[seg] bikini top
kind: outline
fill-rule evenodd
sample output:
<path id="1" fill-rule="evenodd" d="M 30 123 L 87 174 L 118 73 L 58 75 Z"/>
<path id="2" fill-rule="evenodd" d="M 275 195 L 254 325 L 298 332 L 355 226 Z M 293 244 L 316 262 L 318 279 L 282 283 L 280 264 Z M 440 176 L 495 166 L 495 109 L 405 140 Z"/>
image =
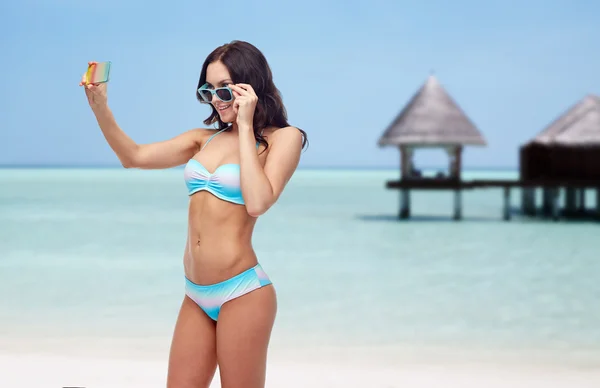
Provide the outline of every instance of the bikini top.
<path id="1" fill-rule="evenodd" d="M 244 201 L 241 190 L 240 181 L 240 165 L 232 163 L 219 165 L 214 172 L 210 172 L 196 159 L 192 158 L 187 163 L 184 170 L 184 177 L 185 183 L 188 189 L 188 195 L 190 196 L 200 191 L 207 191 L 221 199 L 232 203 L 244 205 Z M 210 136 L 202 147 L 200 151 L 217 135 L 228 128 L 225 128 Z"/>

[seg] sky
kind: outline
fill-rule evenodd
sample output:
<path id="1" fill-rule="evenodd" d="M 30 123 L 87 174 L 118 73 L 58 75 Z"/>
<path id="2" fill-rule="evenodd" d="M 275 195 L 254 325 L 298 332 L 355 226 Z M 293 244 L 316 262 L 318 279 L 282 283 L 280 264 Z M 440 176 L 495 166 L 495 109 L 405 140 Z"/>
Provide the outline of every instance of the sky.
<path id="1" fill-rule="evenodd" d="M 119 0 L 80 1 L 74 0 L 10 0 L 0 3 L 0 70 L 3 77 L 0 89 L 0 165 L 118 166 L 118 160 L 101 134 L 79 82 L 89 60 L 113 61 L 108 101 L 120 126 L 139 144 L 164 140 L 190 129 L 201 127 L 209 111 L 195 100 L 195 90 L 203 60 L 216 47 L 235 39 L 248 41 L 258 47 L 268 59 L 288 112 L 290 123 L 307 131 L 310 146 L 302 155 L 300 167 L 398 167 L 400 158 L 397 147 L 379 147 L 376 140 L 432 72 L 481 131 L 489 146 L 465 148 L 462 165 L 473 168 L 517 168 L 518 147 L 533 137 L 556 117 L 589 93 L 600 94 L 600 23 L 600 2 L 589 0 L 476 1 L 472 0 L 364 1 L 190 1 L 150 2 Z M 447 165 L 447 157 L 442 150 L 424 150 L 415 154 L 416 167 Z"/>

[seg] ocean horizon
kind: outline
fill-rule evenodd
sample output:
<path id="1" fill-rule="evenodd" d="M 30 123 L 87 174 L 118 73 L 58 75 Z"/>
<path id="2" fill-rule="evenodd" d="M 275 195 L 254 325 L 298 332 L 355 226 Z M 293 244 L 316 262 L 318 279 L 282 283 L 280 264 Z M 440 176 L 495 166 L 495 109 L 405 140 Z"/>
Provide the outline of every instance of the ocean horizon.
<path id="1" fill-rule="evenodd" d="M 0 164 L 0 169 L 124 169 L 120 164 L 100 164 L 94 165 L 72 164 Z M 300 165 L 296 170 L 383 170 L 395 170 L 400 171 L 400 167 L 396 165 L 370 166 L 330 166 L 326 165 L 304 166 Z M 505 171 L 518 172 L 519 166 L 463 166 L 462 172 L 477 171 Z M 446 165 L 422 165 L 421 169 L 429 171 L 445 170 L 449 167 Z M 165 170 L 182 169 L 186 166 L 182 165 Z"/>

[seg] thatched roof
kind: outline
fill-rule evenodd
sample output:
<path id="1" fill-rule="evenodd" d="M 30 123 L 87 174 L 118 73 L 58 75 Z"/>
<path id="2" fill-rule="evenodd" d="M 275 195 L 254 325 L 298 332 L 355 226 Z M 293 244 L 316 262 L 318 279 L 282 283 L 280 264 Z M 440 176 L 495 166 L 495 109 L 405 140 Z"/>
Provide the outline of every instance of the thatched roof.
<path id="1" fill-rule="evenodd" d="M 430 75 L 424 84 L 413 96 L 405 107 L 384 132 L 378 142 L 378 146 L 391 145 L 474 145 L 485 146 L 486 142 L 482 135 L 472 122 L 439 83 L 435 76 Z"/>
<path id="2" fill-rule="evenodd" d="M 571 107 L 564 113 L 556 119 L 533 139 L 529 143 L 552 145 L 600 145 L 600 97 L 590 94 Z"/>

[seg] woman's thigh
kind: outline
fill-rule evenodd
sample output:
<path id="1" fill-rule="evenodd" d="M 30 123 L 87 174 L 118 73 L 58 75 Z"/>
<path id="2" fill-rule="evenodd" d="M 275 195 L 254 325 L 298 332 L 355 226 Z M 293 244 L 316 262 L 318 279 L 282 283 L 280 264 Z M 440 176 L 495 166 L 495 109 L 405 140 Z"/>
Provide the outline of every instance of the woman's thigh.
<path id="1" fill-rule="evenodd" d="M 173 336 L 169 358 L 167 384 L 167 388 L 208 388 L 214 376 L 216 368 L 216 331 L 215 322 L 206 315 L 189 297 L 185 296 L 180 309 Z"/>
<path id="2" fill-rule="evenodd" d="M 227 302 L 222 307 L 219 314 L 217 326 L 217 354 L 222 388 L 263 388 L 265 383 L 267 351 L 276 314 L 277 308 L 276 294 L 273 285 L 267 285 L 242 296 Z"/>

